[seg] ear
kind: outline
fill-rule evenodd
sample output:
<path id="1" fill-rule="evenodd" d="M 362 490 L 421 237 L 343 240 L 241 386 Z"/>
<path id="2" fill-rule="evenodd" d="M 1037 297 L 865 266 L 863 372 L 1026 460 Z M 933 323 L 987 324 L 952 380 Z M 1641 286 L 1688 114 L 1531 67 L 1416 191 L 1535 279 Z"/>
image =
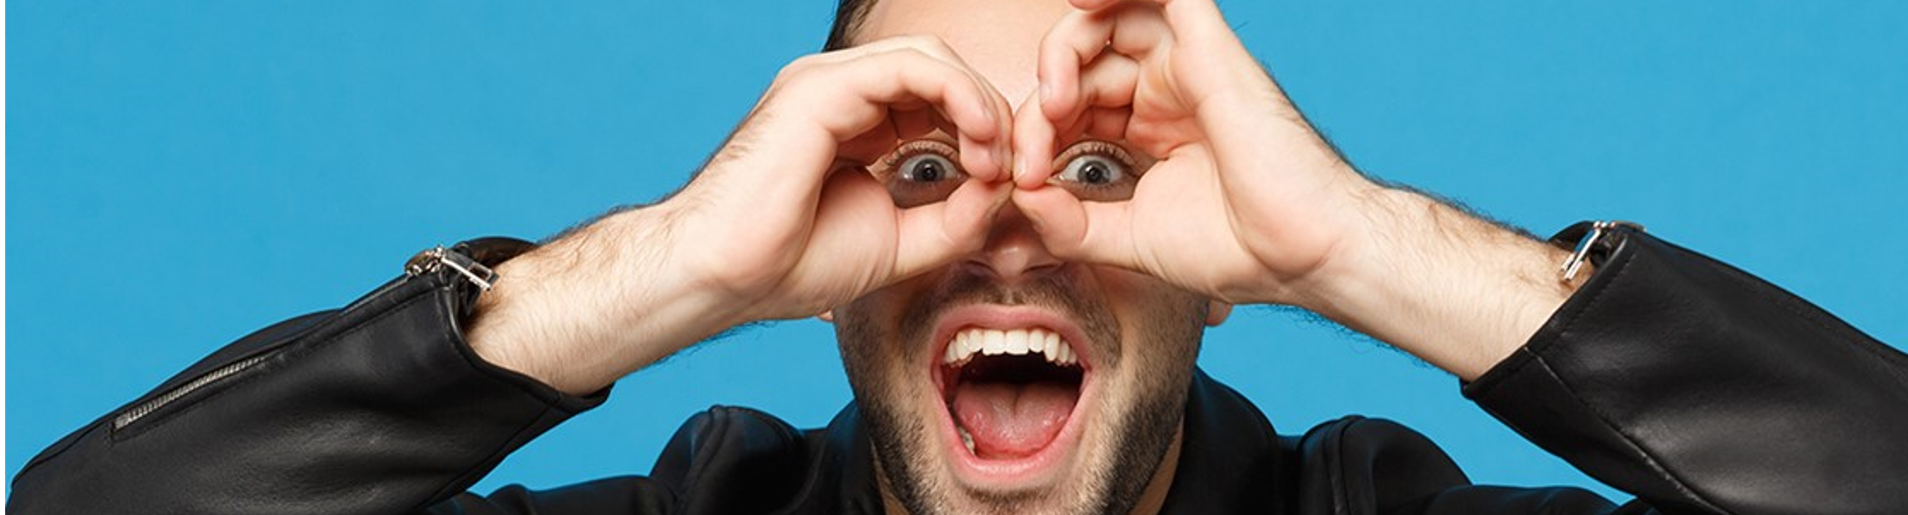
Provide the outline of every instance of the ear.
<path id="1" fill-rule="evenodd" d="M 1205 322 L 1208 327 L 1215 327 L 1223 323 L 1229 316 L 1233 309 L 1233 305 L 1229 303 L 1217 300 L 1209 300 L 1209 310 Z"/>
<path id="2" fill-rule="evenodd" d="M 818 318 L 824 322 L 831 323 L 831 325 L 834 321 L 834 317 L 833 314 L 832 309 L 823 312 L 817 315 L 817 319 Z"/>

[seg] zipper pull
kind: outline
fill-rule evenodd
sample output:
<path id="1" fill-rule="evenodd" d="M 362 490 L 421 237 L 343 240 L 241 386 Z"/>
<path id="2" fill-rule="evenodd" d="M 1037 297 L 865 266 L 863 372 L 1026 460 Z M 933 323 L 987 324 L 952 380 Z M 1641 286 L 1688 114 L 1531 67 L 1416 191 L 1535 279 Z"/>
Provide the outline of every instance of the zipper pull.
<path id="1" fill-rule="evenodd" d="M 1627 227 L 1639 232 L 1644 231 L 1644 227 L 1640 224 L 1624 221 L 1601 220 L 1593 222 L 1588 233 L 1578 243 L 1570 256 L 1566 259 L 1561 268 L 1561 280 L 1566 284 L 1572 284 L 1584 263 L 1588 261 L 1590 253 L 1596 244 L 1607 232 L 1620 226 Z"/>
<path id="2" fill-rule="evenodd" d="M 407 276 L 415 277 L 428 273 L 434 273 L 447 267 L 466 277 L 482 291 L 487 292 L 497 278 L 497 274 L 490 268 L 459 252 L 440 246 L 419 252 L 406 262 L 404 269 Z"/>

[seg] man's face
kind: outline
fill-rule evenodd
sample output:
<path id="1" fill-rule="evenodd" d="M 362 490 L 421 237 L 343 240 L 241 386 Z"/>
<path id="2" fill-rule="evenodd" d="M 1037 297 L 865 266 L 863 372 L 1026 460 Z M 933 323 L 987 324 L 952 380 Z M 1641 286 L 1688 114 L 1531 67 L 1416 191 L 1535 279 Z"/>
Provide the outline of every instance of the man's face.
<path id="1" fill-rule="evenodd" d="M 917 515 L 936 513 L 1110 513 L 1128 511 L 1149 489 L 1157 496 L 1169 478 L 1160 466 L 1176 443 L 1202 328 L 1224 317 L 1224 307 L 1145 275 L 1114 268 L 1062 261 L 1049 254 L 1030 224 L 1009 203 L 993 225 L 985 249 L 947 266 L 868 295 L 834 311 L 845 367 L 879 455 L 885 493 Z M 1041 36 L 1067 9 L 1065 2 L 880 0 L 855 38 L 862 42 L 908 33 L 937 35 L 1017 106 L 1035 90 L 1036 53 Z M 1092 162 L 1131 172 L 1128 185 L 1149 160 L 1124 148 L 1116 135 L 1087 132 L 1056 142 L 1062 165 Z M 891 166 L 908 167 L 912 161 L 904 149 Z"/>

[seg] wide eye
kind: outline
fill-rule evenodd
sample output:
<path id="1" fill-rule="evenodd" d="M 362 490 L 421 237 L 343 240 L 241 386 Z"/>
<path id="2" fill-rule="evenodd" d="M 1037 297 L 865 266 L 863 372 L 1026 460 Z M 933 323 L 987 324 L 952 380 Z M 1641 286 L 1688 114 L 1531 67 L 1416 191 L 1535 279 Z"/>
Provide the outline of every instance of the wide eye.
<path id="1" fill-rule="evenodd" d="M 961 174 L 954 163 L 948 157 L 929 152 L 917 154 L 902 161 L 896 171 L 896 179 L 917 183 L 931 183 L 958 178 Z"/>
<path id="2" fill-rule="evenodd" d="M 1105 186 L 1124 180 L 1127 173 L 1127 165 L 1109 157 L 1095 154 L 1083 154 L 1069 160 L 1059 174 L 1061 180 L 1073 182 L 1088 186 Z"/>
<path id="3" fill-rule="evenodd" d="M 1077 143 L 1064 151 L 1056 161 L 1056 166 L 1060 170 L 1049 182 L 1066 189 L 1082 200 L 1089 201 L 1116 201 L 1130 199 L 1136 187 L 1143 167 L 1126 151 L 1118 145 L 1105 141 L 1090 140 Z"/>
<path id="4" fill-rule="evenodd" d="M 908 142 L 902 145 L 884 161 L 888 170 L 885 176 L 885 183 L 897 207 L 908 208 L 945 200 L 967 177 L 956 162 L 957 151 L 951 144 L 937 140 L 923 139 Z"/>

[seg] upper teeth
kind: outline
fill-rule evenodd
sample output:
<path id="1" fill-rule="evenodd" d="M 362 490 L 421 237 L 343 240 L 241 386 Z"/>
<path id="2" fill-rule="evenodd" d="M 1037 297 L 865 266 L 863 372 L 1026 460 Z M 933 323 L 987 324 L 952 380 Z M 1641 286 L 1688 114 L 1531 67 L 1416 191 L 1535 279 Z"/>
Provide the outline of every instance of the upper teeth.
<path id="1" fill-rule="evenodd" d="M 1041 354 L 1051 363 L 1066 365 L 1078 363 L 1077 355 L 1058 334 L 1038 328 L 999 330 L 971 328 L 959 332 L 949 344 L 944 357 L 944 364 L 953 364 L 965 362 L 976 354 L 989 355 L 1010 354 L 1014 355 Z"/>

